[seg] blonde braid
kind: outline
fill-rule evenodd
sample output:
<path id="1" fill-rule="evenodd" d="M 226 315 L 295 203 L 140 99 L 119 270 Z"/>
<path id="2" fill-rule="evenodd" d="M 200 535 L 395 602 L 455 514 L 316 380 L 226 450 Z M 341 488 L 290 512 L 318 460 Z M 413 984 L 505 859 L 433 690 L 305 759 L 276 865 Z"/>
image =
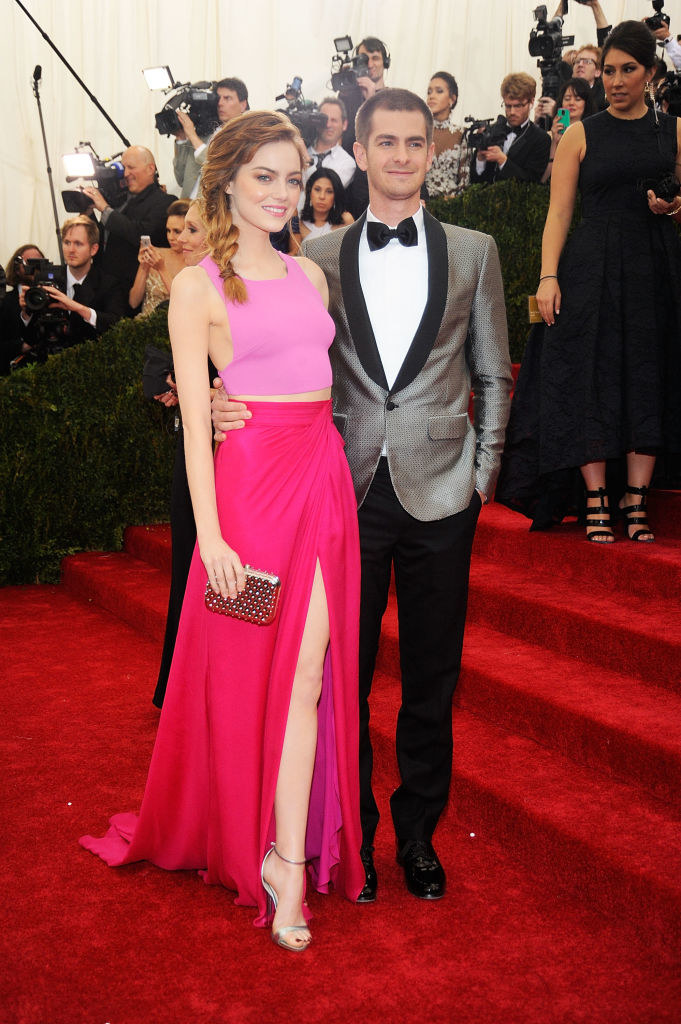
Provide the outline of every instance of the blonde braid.
<path id="1" fill-rule="evenodd" d="M 203 194 L 200 204 L 202 218 L 207 227 L 207 242 L 211 250 L 211 254 L 220 271 L 226 298 L 234 302 L 245 303 L 249 297 L 243 280 L 235 273 L 232 262 L 238 249 L 239 230 L 233 223 L 229 203 L 229 197 L 225 192 L 223 187 L 213 188 L 209 194 L 202 188 Z"/>

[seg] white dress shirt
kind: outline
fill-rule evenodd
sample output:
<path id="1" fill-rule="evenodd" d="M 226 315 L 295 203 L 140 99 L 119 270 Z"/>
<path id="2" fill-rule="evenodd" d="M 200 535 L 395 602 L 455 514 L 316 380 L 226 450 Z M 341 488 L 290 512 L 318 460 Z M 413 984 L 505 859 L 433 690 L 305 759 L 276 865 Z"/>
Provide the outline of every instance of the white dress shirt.
<path id="1" fill-rule="evenodd" d="M 369 248 L 365 223 L 359 243 L 359 271 L 361 287 L 389 388 L 393 386 L 423 316 L 428 294 L 428 255 L 424 228 L 423 209 L 421 205 L 413 216 L 418 234 L 418 245 L 410 247 L 403 246 L 397 239 L 391 239 L 384 248 L 372 252 Z M 379 221 L 369 208 L 366 221 Z"/>
<path id="2" fill-rule="evenodd" d="M 83 283 L 88 275 L 79 280 L 71 273 L 71 268 L 67 266 L 67 282 L 66 293 L 68 298 L 73 299 L 74 297 L 74 285 Z M 92 326 L 96 328 L 97 316 L 95 309 L 90 309 L 90 317 L 85 321 Z"/>
<path id="3" fill-rule="evenodd" d="M 334 170 L 339 176 L 344 187 L 347 188 L 353 178 L 356 168 L 356 164 L 354 160 L 340 144 L 336 144 L 323 159 L 322 166 Z M 315 170 L 318 154 L 328 152 L 323 149 L 316 151 L 313 146 L 308 146 L 308 154 L 316 162 L 306 169 L 304 175 L 304 185 Z"/>

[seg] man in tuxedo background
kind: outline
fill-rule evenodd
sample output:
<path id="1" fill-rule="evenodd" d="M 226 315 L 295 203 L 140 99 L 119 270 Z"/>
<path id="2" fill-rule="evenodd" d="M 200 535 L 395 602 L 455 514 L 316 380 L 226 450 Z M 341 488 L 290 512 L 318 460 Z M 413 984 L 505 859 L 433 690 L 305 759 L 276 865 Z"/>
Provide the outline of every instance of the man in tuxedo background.
<path id="1" fill-rule="evenodd" d="M 491 497 L 499 465 L 508 413 L 511 382 L 503 289 L 496 245 L 490 236 L 438 222 L 421 207 L 420 190 L 433 156 L 432 117 L 423 99 L 403 89 L 384 89 L 368 99 L 357 116 L 355 158 L 369 176 L 370 209 L 352 226 L 306 242 L 302 250 L 326 272 L 336 333 L 332 349 L 334 419 L 344 441 L 357 496 L 362 564 L 360 631 L 360 802 L 366 882 L 359 901 L 374 901 L 378 887 L 372 847 L 380 815 L 372 792 L 372 750 L 369 732 L 369 698 L 383 616 L 393 568 L 399 613 L 402 698 L 395 740 L 401 781 L 390 802 L 399 858 L 410 893 L 429 901 L 445 895 L 445 874 L 431 840 L 448 798 L 452 760 L 452 698 L 459 674 L 467 598 L 471 547 L 481 504 Z M 213 418 L 218 431 L 248 424 L 246 406 L 216 398 Z M 475 395 L 475 424 L 467 416 L 471 387 Z"/>
<path id="2" fill-rule="evenodd" d="M 90 217 L 79 215 L 71 218 L 64 223 L 61 230 L 62 248 L 67 269 L 66 294 L 53 286 L 43 285 L 44 289 L 54 300 L 53 307 L 69 311 L 68 343 L 73 344 L 92 339 L 104 332 L 127 313 L 127 297 L 119 281 L 93 266 L 93 260 L 98 250 L 98 227 Z"/>
<path id="3" fill-rule="evenodd" d="M 502 145 L 494 145 L 485 150 L 478 151 L 472 159 L 471 174 L 471 183 L 482 182 L 491 183 L 504 180 L 515 179 L 539 183 L 549 161 L 551 142 L 550 135 L 531 120 L 531 112 L 536 93 L 536 81 L 527 73 L 514 73 L 506 76 L 501 83 L 501 93 L 506 119 L 506 137 Z M 500 118 L 499 125 L 503 126 Z"/>

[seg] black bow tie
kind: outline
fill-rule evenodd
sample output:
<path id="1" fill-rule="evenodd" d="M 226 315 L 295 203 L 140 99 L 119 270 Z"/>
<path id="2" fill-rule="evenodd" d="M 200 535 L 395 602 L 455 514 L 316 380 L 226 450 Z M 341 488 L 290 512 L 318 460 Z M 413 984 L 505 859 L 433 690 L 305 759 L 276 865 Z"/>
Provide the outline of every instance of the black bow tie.
<path id="1" fill-rule="evenodd" d="M 367 235 L 370 251 L 375 251 L 384 248 L 392 238 L 397 238 L 401 245 L 408 247 L 416 246 L 418 242 L 418 235 L 416 226 L 412 217 L 408 217 L 400 222 L 396 228 L 392 229 L 380 222 L 372 221 L 367 221 Z"/>

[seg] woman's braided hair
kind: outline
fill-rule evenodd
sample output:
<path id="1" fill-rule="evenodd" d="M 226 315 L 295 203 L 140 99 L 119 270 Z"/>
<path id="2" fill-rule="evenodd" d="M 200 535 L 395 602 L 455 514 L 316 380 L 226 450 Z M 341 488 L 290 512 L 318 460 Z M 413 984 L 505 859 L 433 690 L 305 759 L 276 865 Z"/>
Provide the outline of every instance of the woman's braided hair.
<path id="1" fill-rule="evenodd" d="M 292 142 L 300 152 L 301 170 L 309 160 L 300 132 L 284 114 L 266 111 L 248 111 L 230 120 L 215 135 L 208 145 L 207 159 L 202 170 L 199 204 L 200 212 L 207 229 L 207 241 L 212 256 L 219 268 L 225 295 L 231 301 L 243 303 L 248 297 L 244 281 L 234 272 L 233 261 L 238 248 L 239 229 L 233 223 L 230 208 L 230 197 L 225 191 L 241 167 L 251 161 L 260 147 L 273 142 Z"/>

